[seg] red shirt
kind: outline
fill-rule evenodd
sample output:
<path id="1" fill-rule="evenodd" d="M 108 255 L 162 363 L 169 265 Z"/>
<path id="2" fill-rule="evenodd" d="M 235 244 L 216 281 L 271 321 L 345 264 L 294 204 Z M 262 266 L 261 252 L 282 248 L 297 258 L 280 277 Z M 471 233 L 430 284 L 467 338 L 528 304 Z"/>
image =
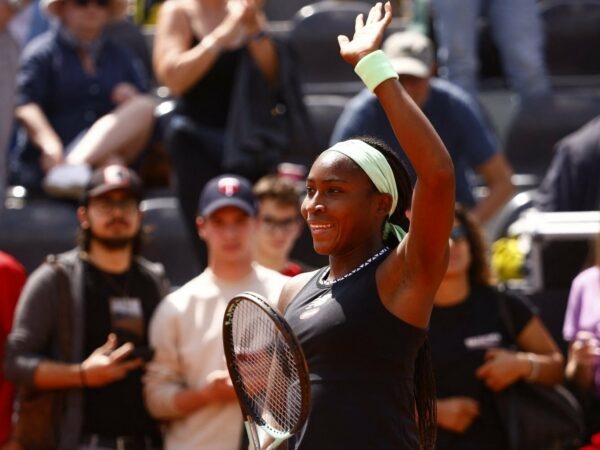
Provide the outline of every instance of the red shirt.
<path id="1" fill-rule="evenodd" d="M 26 272 L 22 265 L 12 257 L 4 252 L 0 251 L 0 361 L 3 361 L 4 355 L 4 349 L 7 337 L 10 332 L 12 327 L 14 310 L 22 288 L 26 279 Z M 14 392 L 14 386 L 4 378 L 3 370 L 0 369 L 0 445 L 7 442 L 11 432 L 11 420 Z"/>

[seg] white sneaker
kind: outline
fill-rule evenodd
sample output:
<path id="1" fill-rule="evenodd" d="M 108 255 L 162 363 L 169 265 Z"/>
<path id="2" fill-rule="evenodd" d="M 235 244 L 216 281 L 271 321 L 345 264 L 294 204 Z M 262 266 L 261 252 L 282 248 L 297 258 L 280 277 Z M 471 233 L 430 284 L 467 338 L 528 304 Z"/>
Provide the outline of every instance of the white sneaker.
<path id="1" fill-rule="evenodd" d="M 86 186 L 90 180 L 91 174 L 91 169 L 89 165 L 85 164 L 61 164 L 52 168 L 46 175 L 42 184 L 45 191 L 49 196 L 60 198 L 79 200 L 83 194 Z"/>

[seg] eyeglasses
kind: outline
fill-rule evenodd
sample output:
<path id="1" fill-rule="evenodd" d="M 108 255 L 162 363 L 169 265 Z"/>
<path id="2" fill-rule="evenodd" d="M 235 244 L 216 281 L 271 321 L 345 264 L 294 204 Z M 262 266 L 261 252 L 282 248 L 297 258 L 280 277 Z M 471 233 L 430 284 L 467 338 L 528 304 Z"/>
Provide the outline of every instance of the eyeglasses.
<path id="1" fill-rule="evenodd" d="M 452 228 L 452 229 L 450 233 L 450 239 L 454 242 L 459 242 L 463 241 L 467 239 L 467 231 L 464 227 L 460 226 L 459 226 Z"/>
<path id="2" fill-rule="evenodd" d="M 285 219 L 276 219 L 271 216 L 260 216 L 259 219 L 262 224 L 270 231 L 277 231 L 275 230 L 287 231 L 291 229 L 298 221 L 298 217 L 292 217 Z"/>
<path id="3" fill-rule="evenodd" d="M 72 0 L 73 4 L 78 5 L 76 6 L 84 7 L 88 6 L 92 2 L 96 4 L 98 7 L 103 8 L 107 8 L 109 5 L 111 0 Z"/>
<path id="4" fill-rule="evenodd" d="M 137 212 L 139 208 L 139 203 L 137 199 L 132 197 L 118 200 L 108 199 L 110 198 L 98 198 L 90 201 L 90 206 L 97 208 L 100 212 L 104 214 L 108 214 L 112 212 L 117 208 L 125 213 L 130 213 Z"/>

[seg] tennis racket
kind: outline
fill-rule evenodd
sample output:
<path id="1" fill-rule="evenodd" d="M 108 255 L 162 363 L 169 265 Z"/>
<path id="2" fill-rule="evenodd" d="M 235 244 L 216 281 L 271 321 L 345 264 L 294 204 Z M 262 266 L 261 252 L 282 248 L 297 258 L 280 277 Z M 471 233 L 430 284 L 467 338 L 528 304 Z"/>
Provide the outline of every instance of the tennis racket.
<path id="1" fill-rule="evenodd" d="M 225 311 L 223 326 L 224 349 L 228 369 L 243 415 L 250 444 L 251 450 L 262 450 L 259 434 L 263 437 L 263 444 L 267 450 L 274 449 L 302 428 L 308 416 L 310 400 L 310 385 L 306 361 L 299 342 L 284 318 L 259 295 L 251 292 L 244 292 L 231 299 Z"/>

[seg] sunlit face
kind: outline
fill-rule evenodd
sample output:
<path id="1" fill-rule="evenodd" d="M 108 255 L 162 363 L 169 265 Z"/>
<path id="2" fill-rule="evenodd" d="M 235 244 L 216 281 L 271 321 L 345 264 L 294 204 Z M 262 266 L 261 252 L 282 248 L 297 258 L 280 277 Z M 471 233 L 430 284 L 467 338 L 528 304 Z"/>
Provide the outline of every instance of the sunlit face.
<path id="1" fill-rule="evenodd" d="M 211 259 L 223 262 L 230 262 L 234 263 L 247 258 L 251 258 L 252 252 L 252 240 L 255 229 L 255 220 L 245 212 L 239 208 L 234 206 L 229 206 L 218 209 L 206 218 L 198 218 L 197 223 L 200 236 L 206 243 Z"/>
<path id="2" fill-rule="evenodd" d="M 455 220 L 449 241 L 449 258 L 448 267 L 446 273 L 446 277 L 461 276 L 465 275 L 468 271 L 470 267 L 471 261 L 470 247 L 466 232 L 467 231 L 458 220 Z"/>
<path id="3" fill-rule="evenodd" d="M 283 255 L 286 259 L 291 251 L 295 242 L 301 231 L 303 226 L 297 206 L 287 204 L 283 204 L 272 199 L 267 198 L 260 202 L 257 220 L 258 226 L 256 236 L 256 243 L 257 249 L 260 253 L 268 256 L 272 258 L 278 258 Z"/>
<path id="4" fill-rule="evenodd" d="M 301 208 L 303 216 L 306 220 L 312 236 L 315 251 L 320 254 L 344 253 L 351 250 L 370 237 L 380 232 L 381 225 L 388 211 L 380 212 L 383 195 L 377 192 L 367 175 L 348 158 L 337 152 L 325 152 L 319 156 L 313 165 L 307 178 L 307 192 Z"/>
<path id="5" fill-rule="evenodd" d="M 130 192 L 122 190 L 115 190 L 89 200 L 87 207 L 83 207 L 78 210 L 78 216 L 82 227 L 91 231 L 92 239 L 108 242 L 128 242 L 133 240 L 140 230 L 142 218 L 142 214 L 139 209 L 139 201 L 136 197 L 132 196 Z"/>

